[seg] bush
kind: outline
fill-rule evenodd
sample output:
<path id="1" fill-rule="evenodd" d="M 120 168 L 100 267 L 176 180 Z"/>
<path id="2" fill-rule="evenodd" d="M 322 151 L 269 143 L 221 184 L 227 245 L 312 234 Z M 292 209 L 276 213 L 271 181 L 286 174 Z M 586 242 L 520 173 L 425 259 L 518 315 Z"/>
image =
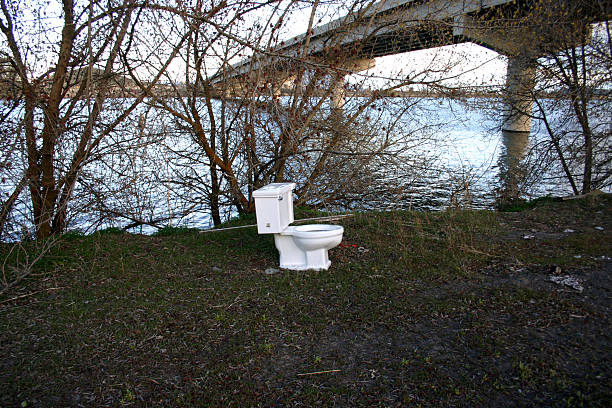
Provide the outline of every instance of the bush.
<path id="1" fill-rule="evenodd" d="M 117 234 L 117 235 L 126 233 L 125 232 L 125 231 L 119 228 L 115 227 L 111 227 L 107 228 L 97 231 L 100 234 L 106 234 L 113 235 Z"/>
<path id="2" fill-rule="evenodd" d="M 180 235 L 188 233 L 200 231 L 197 228 L 181 227 L 165 226 L 153 234 L 153 236 L 165 236 Z"/>
<path id="3" fill-rule="evenodd" d="M 520 212 L 525 210 L 530 209 L 543 204 L 562 201 L 560 197 L 544 196 L 546 197 L 541 197 L 531 200 L 526 200 L 520 199 L 513 202 L 504 206 L 500 207 L 500 211 L 505 212 Z"/>

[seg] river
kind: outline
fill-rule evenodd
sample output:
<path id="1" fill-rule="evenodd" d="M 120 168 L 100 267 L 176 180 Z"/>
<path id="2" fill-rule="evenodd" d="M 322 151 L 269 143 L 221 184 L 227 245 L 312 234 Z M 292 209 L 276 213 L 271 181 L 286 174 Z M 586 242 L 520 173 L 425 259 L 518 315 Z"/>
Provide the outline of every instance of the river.
<path id="1" fill-rule="evenodd" d="M 409 154 L 426 158 L 422 162 L 423 168 L 415 169 L 409 183 L 405 180 L 400 192 L 377 194 L 355 204 L 339 204 L 327 206 L 331 210 L 387 210 L 394 209 L 439 210 L 455 206 L 480 209 L 494 207 L 497 193 L 502 186 L 500 182 L 500 166 L 506 162 L 506 147 L 499 123 L 500 101 L 492 99 L 474 99 L 466 101 L 431 98 L 420 100 L 411 107 L 410 113 L 401 119 L 401 130 L 412 135 L 403 142 L 415 144 L 408 149 Z M 167 217 L 157 225 L 167 225 L 206 228 L 212 226 L 207 207 L 200 204 L 205 189 L 195 183 L 193 192 L 172 182 L 178 172 L 199 166 L 180 166 L 194 163 L 193 156 L 175 161 L 175 165 L 169 165 L 169 152 L 160 150 L 154 143 L 139 149 L 137 154 L 119 150 L 108 159 L 85 168 L 89 182 L 79 186 L 75 192 L 84 205 L 71 207 L 70 228 L 86 232 L 109 227 L 124 227 L 137 218 L 156 220 Z M 521 191 L 523 198 L 529 198 L 546 195 L 570 195 L 571 191 L 568 184 L 554 166 L 541 166 Z M 528 144 L 519 148 L 527 153 L 533 150 L 549 137 L 540 122 L 533 122 Z M 199 148 L 187 138 L 175 132 L 174 136 L 183 149 L 197 152 Z M 378 120 L 387 121 L 393 118 L 395 107 L 378 108 Z M 193 174 L 182 174 L 196 180 L 205 180 L 208 174 L 203 166 Z M 25 196 L 16 212 L 25 217 L 28 213 L 28 201 Z M 154 227 L 142 225 L 130 231 L 141 233 L 151 233 L 157 231 Z M 16 217 L 15 228 L 8 235 L 14 238 L 24 234 Z M 3 179 L 2 192 L 11 191 L 12 182 Z M 222 212 L 225 218 L 235 215 L 231 207 L 225 206 Z M 136 114 L 132 127 L 143 120 L 143 112 Z M 133 220 L 113 215 L 113 213 L 131 213 Z M 382 177 L 393 178 L 393 169 L 386 169 Z M 427 135 L 427 143 L 419 143 L 420 134 Z M 165 118 L 155 126 L 165 127 L 169 124 Z M 149 139 L 154 141 L 156 136 L 149 126 Z M 135 168 L 139 169 L 137 173 L 130 172 Z"/>

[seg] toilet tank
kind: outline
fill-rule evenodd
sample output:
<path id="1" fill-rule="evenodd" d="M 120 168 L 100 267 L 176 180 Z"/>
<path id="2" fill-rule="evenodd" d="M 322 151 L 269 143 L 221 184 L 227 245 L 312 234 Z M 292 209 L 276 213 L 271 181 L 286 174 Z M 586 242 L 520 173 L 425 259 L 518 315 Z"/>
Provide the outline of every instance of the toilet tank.
<path id="1" fill-rule="evenodd" d="M 258 234 L 273 233 L 279 233 L 286 229 L 288 225 L 294 221 L 293 206 L 293 197 L 292 192 L 295 187 L 296 183 L 271 183 L 253 192 L 253 196 L 255 200 Z"/>

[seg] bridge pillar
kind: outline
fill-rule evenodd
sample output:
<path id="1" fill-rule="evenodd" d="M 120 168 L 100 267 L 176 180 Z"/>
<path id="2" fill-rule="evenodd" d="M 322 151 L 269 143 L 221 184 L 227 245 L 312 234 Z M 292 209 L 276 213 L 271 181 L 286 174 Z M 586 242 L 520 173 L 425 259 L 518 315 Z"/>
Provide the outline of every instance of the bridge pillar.
<path id="1" fill-rule="evenodd" d="M 501 207 L 511 204 L 520 197 L 520 185 L 524 178 L 525 172 L 522 162 L 529 144 L 529 132 L 502 131 L 502 135 L 503 147 L 498 160 L 499 176 L 501 187 L 498 198 Z"/>
<path id="2" fill-rule="evenodd" d="M 370 69 L 375 66 L 375 58 L 367 58 L 365 59 L 350 59 L 341 63 L 341 73 L 336 73 L 332 79 L 330 101 L 330 105 L 332 113 L 338 115 L 342 115 L 345 104 L 345 76 L 350 73 L 358 72 Z"/>
<path id="3" fill-rule="evenodd" d="M 524 176 L 524 169 L 522 164 L 529 142 L 529 137 L 531 126 L 533 103 L 532 93 L 535 82 L 535 68 L 529 59 L 518 56 L 508 56 L 505 103 L 502 119 L 503 148 L 499 164 L 502 187 L 500 199 L 501 207 L 509 204 L 520 197 L 519 186 Z"/>
<path id="4" fill-rule="evenodd" d="M 337 114 L 342 114 L 344 109 L 345 101 L 345 91 L 344 87 L 345 83 L 344 79 L 344 75 L 336 75 L 332 80 L 331 88 L 330 103 L 332 113 Z"/>
<path id="5" fill-rule="evenodd" d="M 530 133 L 531 121 L 533 105 L 532 93 L 535 82 L 535 68 L 531 62 L 527 59 L 519 56 L 509 56 L 508 60 L 506 86 L 506 97 L 503 115 L 502 130 L 509 132 L 517 132 Z"/>
<path id="6" fill-rule="evenodd" d="M 504 55 L 508 56 L 505 105 L 502 115 L 502 130 L 512 132 L 530 132 L 532 105 L 532 92 L 535 81 L 535 70 L 533 61 L 538 56 L 533 54 L 533 45 L 542 40 L 536 34 L 517 26 L 503 26 L 502 23 L 489 26 L 485 23 L 468 15 L 455 16 L 453 31 L 454 35 L 474 42 Z"/>

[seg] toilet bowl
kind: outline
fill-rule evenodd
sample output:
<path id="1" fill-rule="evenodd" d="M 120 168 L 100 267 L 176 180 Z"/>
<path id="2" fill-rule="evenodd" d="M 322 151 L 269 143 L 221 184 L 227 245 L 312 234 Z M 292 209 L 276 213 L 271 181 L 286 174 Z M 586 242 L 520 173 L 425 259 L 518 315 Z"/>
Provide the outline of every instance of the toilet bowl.
<path id="1" fill-rule="evenodd" d="M 309 224 L 311 225 L 293 226 L 289 226 L 280 233 L 274 234 L 275 245 L 280 254 L 280 267 L 293 270 L 327 270 L 331 264 L 328 255 L 328 250 L 335 247 L 340 244 L 344 230 L 342 226 L 326 224 Z"/>
<path id="2" fill-rule="evenodd" d="M 340 226 L 327 224 L 315 224 L 296 226 L 289 226 L 294 220 L 293 211 L 293 199 L 292 192 L 295 187 L 295 183 L 272 183 L 252 192 L 255 202 L 258 234 L 274 234 L 275 245 L 280 254 L 280 267 L 293 270 L 325 270 L 329 268 L 331 263 L 328 257 L 328 250 L 336 246 L 341 242 L 344 229 Z"/>

